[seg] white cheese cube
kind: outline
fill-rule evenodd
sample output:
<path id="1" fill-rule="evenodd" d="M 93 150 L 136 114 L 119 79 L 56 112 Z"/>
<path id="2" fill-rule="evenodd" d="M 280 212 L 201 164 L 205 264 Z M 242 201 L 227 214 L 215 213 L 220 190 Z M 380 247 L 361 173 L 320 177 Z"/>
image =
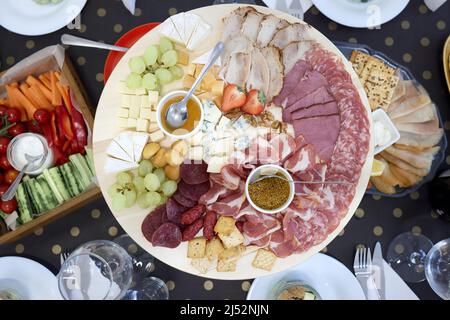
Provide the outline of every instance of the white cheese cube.
<path id="1" fill-rule="evenodd" d="M 128 118 L 127 125 L 128 128 L 136 128 L 137 123 L 137 119 L 133 118 Z"/>
<path id="2" fill-rule="evenodd" d="M 210 154 L 213 156 L 223 156 L 231 154 L 234 150 L 234 139 L 231 137 L 229 137 L 224 139 L 218 140 L 211 146 L 211 150 Z"/>
<path id="3" fill-rule="evenodd" d="M 120 108 L 118 112 L 117 116 L 123 118 L 128 118 L 129 116 L 129 109 L 125 108 Z"/>
<path id="4" fill-rule="evenodd" d="M 215 125 L 217 124 L 213 123 L 212 123 L 208 121 L 203 121 L 202 128 L 202 130 L 201 131 L 205 133 L 210 133 L 214 131 L 215 129 Z"/>
<path id="5" fill-rule="evenodd" d="M 144 88 L 138 88 L 133 90 L 133 94 L 136 95 L 140 96 L 145 95 L 147 94 L 147 90 Z"/>
<path id="6" fill-rule="evenodd" d="M 132 118 L 137 118 L 135 119 L 139 118 L 140 114 L 140 108 L 141 107 L 137 106 L 132 105 L 129 110 L 129 117 Z"/>
<path id="7" fill-rule="evenodd" d="M 123 94 L 121 97 L 121 106 L 124 108 L 129 108 L 131 104 L 131 97 L 132 97 L 131 95 L 127 95 Z"/>
<path id="8" fill-rule="evenodd" d="M 148 129 L 148 132 L 152 133 L 160 129 L 159 128 L 159 127 L 157 123 L 155 122 L 151 122 Z"/>
<path id="9" fill-rule="evenodd" d="M 188 159 L 197 161 L 201 161 L 203 158 L 204 154 L 203 150 L 204 151 L 202 146 L 197 146 L 193 147 L 190 147 L 189 150 L 188 155 Z"/>
<path id="10" fill-rule="evenodd" d="M 262 127 L 262 126 L 257 128 L 258 136 L 262 137 L 266 137 L 271 132 L 271 128 L 269 127 Z"/>
<path id="11" fill-rule="evenodd" d="M 152 110 L 149 108 L 141 108 L 140 111 L 139 117 L 143 119 L 151 120 L 150 119 L 152 118 L 151 113 L 152 115 Z"/>
<path id="12" fill-rule="evenodd" d="M 152 105 L 157 105 L 159 100 L 159 92 L 157 91 L 148 91 L 148 100 L 151 106 Z"/>
<path id="13" fill-rule="evenodd" d="M 138 109 L 141 108 L 141 96 L 136 95 L 132 95 L 134 96 L 131 96 L 131 99 L 130 108 L 134 107 L 135 108 L 137 107 Z"/>
<path id="14" fill-rule="evenodd" d="M 152 105 L 149 101 L 148 95 L 143 95 L 145 96 L 140 96 L 141 98 L 141 102 L 140 104 L 141 108 L 151 108 L 151 104 Z"/>
<path id="15" fill-rule="evenodd" d="M 209 161 L 207 171 L 209 173 L 220 173 L 223 167 L 227 164 L 228 160 L 228 157 L 224 156 L 213 156 Z"/>
<path id="16" fill-rule="evenodd" d="M 141 132 L 147 132 L 148 130 L 149 124 L 149 120 L 145 119 L 138 118 L 140 119 L 137 119 L 136 127 L 136 131 Z"/>
<path id="17" fill-rule="evenodd" d="M 127 86 L 125 82 L 126 81 L 120 81 L 119 84 L 118 88 L 118 92 L 122 94 L 130 94 L 130 90 Z"/>
<path id="18" fill-rule="evenodd" d="M 199 131 L 193 136 L 189 138 L 189 144 L 192 146 L 198 146 L 202 145 L 203 140 L 204 136 L 203 132 L 201 131 Z"/>
<path id="19" fill-rule="evenodd" d="M 158 142 L 162 141 L 165 137 L 164 133 L 160 130 L 159 130 L 152 133 L 151 133 L 149 138 L 151 142 Z"/>
<path id="20" fill-rule="evenodd" d="M 118 117 L 117 120 L 117 124 L 119 128 L 127 128 L 128 126 L 128 118 L 124 118 Z"/>

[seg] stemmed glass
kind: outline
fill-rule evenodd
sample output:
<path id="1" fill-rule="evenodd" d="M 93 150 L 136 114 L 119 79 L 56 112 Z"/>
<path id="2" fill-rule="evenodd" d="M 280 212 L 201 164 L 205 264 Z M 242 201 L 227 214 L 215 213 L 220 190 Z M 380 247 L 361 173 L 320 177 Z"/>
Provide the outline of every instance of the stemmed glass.
<path id="1" fill-rule="evenodd" d="M 446 239 L 439 242 L 435 245 L 433 247 L 427 255 L 425 259 L 425 272 L 426 278 L 434 292 L 438 295 L 445 300 L 450 300 L 450 239 Z"/>

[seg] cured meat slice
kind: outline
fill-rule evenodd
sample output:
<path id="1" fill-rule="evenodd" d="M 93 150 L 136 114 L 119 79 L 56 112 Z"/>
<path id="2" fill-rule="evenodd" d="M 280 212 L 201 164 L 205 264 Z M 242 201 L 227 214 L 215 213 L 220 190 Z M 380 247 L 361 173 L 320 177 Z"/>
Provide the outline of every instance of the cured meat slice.
<path id="1" fill-rule="evenodd" d="M 326 104 L 335 100 L 329 93 L 325 87 L 321 87 L 307 95 L 288 107 L 283 110 L 283 120 L 286 122 L 290 122 L 292 117 L 291 113 L 296 111 L 316 105 Z"/>
<path id="2" fill-rule="evenodd" d="M 183 196 L 179 190 L 177 190 L 173 196 L 172 195 L 173 199 L 181 205 L 187 208 L 191 208 L 195 206 L 197 203 L 194 201 Z"/>
<path id="3" fill-rule="evenodd" d="M 248 7 L 241 7 L 235 10 L 228 15 L 223 21 L 224 23 L 224 27 L 222 31 L 222 41 L 224 42 L 228 39 L 239 34 L 241 30 L 243 22 L 247 13 L 251 12 L 255 12 L 257 10 L 252 7 L 246 6 Z"/>
<path id="4" fill-rule="evenodd" d="M 210 204 L 207 208 L 208 210 L 213 211 L 220 215 L 227 216 L 236 216 L 239 212 L 242 206 L 246 199 L 244 192 L 239 191 L 224 198 L 214 203 Z"/>
<path id="5" fill-rule="evenodd" d="M 313 145 L 320 159 L 325 162 L 329 161 L 333 152 L 340 130 L 340 115 L 330 115 L 332 116 L 317 117 L 295 120 L 293 124 L 296 135 L 303 135 L 308 143 Z"/>
<path id="6" fill-rule="evenodd" d="M 215 202 L 219 199 L 227 197 L 233 194 L 237 191 L 231 190 L 219 184 L 213 182 L 212 186 L 211 187 L 208 192 L 201 196 L 201 197 L 198 202 L 205 205 L 209 205 Z"/>
<path id="7" fill-rule="evenodd" d="M 284 107 L 288 107 L 303 98 L 309 94 L 322 87 L 328 87 L 328 83 L 325 77 L 316 71 L 307 71 L 301 81 L 297 83 L 296 87 L 292 91 L 290 95 L 288 95 L 283 104 Z"/>
<path id="8" fill-rule="evenodd" d="M 305 118 L 324 116 L 331 115 L 335 115 L 339 114 L 338 107 L 337 109 L 337 104 L 334 100 L 330 102 L 325 104 L 320 104 L 312 106 L 308 108 L 298 110 L 291 113 L 291 119 L 294 120 Z"/>
<path id="9" fill-rule="evenodd" d="M 153 246 L 158 246 L 170 248 L 175 248 L 181 243 L 182 237 L 181 231 L 179 227 L 172 223 L 163 223 L 160 227 L 156 229 L 151 238 Z"/>
<path id="10" fill-rule="evenodd" d="M 255 48 L 252 53 L 250 72 L 249 72 L 246 84 L 247 91 L 254 89 L 256 89 L 264 93 L 267 98 L 268 94 L 270 77 L 269 67 L 265 58 L 260 49 Z M 243 73 L 243 70 L 236 71 L 242 73 Z"/>
<path id="11" fill-rule="evenodd" d="M 152 236 L 154 232 L 163 222 L 162 223 L 163 217 L 163 213 L 164 215 L 166 211 L 166 207 L 165 204 L 158 207 L 148 214 L 142 223 L 141 228 L 141 230 L 145 238 L 150 242 L 151 242 Z"/>
<path id="12" fill-rule="evenodd" d="M 239 188 L 239 184 L 241 180 L 241 176 L 240 176 L 237 168 L 233 165 L 226 165 L 226 166 L 222 168 L 221 172 L 216 174 L 210 174 L 210 178 L 212 182 L 223 186 L 228 189 L 232 190 L 236 190 Z"/>
<path id="13" fill-rule="evenodd" d="M 178 185 L 178 189 L 182 195 L 190 200 L 197 202 L 201 197 L 203 195 L 209 191 L 210 187 L 210 183 L 209 181 L 199 184 L 194 185 L 190 185 L 186 183 L 182 180 Z"/>
<path id="14" fill-rule="evenodd" d="M 181 165 L 180 172 L 180 176 L 182 180 L 188 184 L 192 185 L 199 184 L 209 181 L 209 174 L 207 173 L 207 169 L 208 165 L 204 162 L 200 163 L 202 164 L 187 164 L 185 163 Z"/>
<path id="15" fill-rule="evenodd" d="M 258 12 L 248 12 L 242 24 L 241 33 L 249 39 L 254 42 L 256 42 L 261 22 L 263 20 L 264 16 L 264 15 Z"/>
<path id="16" fill-rule="evenodd" d="M 284 166 L 289 172 L 295 173 L 306 170 L 311 168 L 315 165 L 316 161 L 316 154 L 313 145 L 307 145 L 302 148 L 294 153 L 290 158 L 288 158 L 284 164 Z"/>
<path id="17" fill-rule="evenodd" d="M 169 221 L 179 225 L 181 224 L 181 217 L 184 212 L 188 210 L 188 208 L 183 206 L 171 198 L 170 197 L 167 201 L 166 206 L 166 210 L 167 218 Z"/>
<path id="18" fill-rule="evenodd" d="M 284 67 L 285 72 L 291 71 L 296 62 L 304 58 L 306 52 L 310 49 L 314 42 L 312 41 L 299 41 L 295 42 L 292 42 L 285 47 L 282 51 L 282 59 Z"/>
<path id="19" fill-rule="evenodd" d="M 245 87 L 247 80 L 249 76 L 252 63 L 251 54 L 247 53 L 235 53 L 231 55 L 229 62 L 227 66 L 224 70 L 224 78 L 227 83 L 235 84 L 240 87 Z"/>
<path id="20" fill-rule="evenodd" d="M 288 22 L 277 17 L 272 14 L 269 14 L 264 16 L 263 20 L 261 21 L 260 26 L 258 33 L 256 42 L 259 47 L 262 48 L 266 47 L 272 39 L 278 30 L 287 26 Z"/>
<path id="21" fill-rule="evenodd" d="M 242 35 L 238 35 L 229 39 L 224 43 L 225 47 L 221 55 L 222 68 L 226 68 L 232 55 L 238 53 L 250 54 L 253 50 L 254 46 L 253 42 L 246 37 Z"/>
<path id="22" fill-rule="evenodd" d="M 309 27 L 305 24 L 297 23 L 293 23 L 295 24 L 290 24 L 284 28 L 283 28 L 276 32 L 273 38 L 269 44 L 272 45 L 280 49 L 284 49 L 289 43 L 296 41 L 311 40 L 308 31 Z"/>
<path id="23" fill-rule="evenodd" d="M 277 153 L 277 157 L 282 164 L 292 153 L 296 151 L 297 145 L 295 140 L 290 135 L 282 133 L 283 134 L 278 134 L 272 137 L 271 138 L 269 142 Z"/>
<path id="24" fill-rule="evenodd" d="M 283 85 L 283 80 L 284 68 L 281 62 L 280 53 L 278 49 L 274 47 L 264 47 L 261 51 L 265 58 L 269 69 L 269 83 L 267 97 L 267 101 L 271 102 L 273 97 L 279 94 L 282 89 Z"/>
<path id="25" fill-rule="evenodd" d="M 296 63 L 288 73 L 285 69 L 285 76 L 282 90 L 281 91 L 278 96 L 273 99 L 273 101 L 276 105 L 281 106 L 283 102 L 287 97 L 295 88 L 304 76 L 306 72 L 310 67 L 308 63 L 304 60 L 300 60 L 296 62 Z"/>

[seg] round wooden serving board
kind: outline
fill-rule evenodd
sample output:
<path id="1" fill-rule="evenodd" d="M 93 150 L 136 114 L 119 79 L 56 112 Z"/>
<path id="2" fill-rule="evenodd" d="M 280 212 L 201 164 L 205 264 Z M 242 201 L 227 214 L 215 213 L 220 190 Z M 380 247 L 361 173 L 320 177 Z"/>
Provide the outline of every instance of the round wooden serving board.
<path id="1" fill-rule="evenodd" d="M 269 272 L 252 267 L 251 263 L 255 253 L 244 256 L 238 260 L 236 272 L 218 272 L 214 269 L 203 275 L 190 265 L 190 259 L 186 258 L 187 250 L 187 243 L 182 243 L 179 247 L 172 249 L 152 246 L 143 236 L 141 230 L 141 224 L 144 219 L 151 209 L 143 210 L 136 206 L 119 213 L 112 211 L 115 217 L 126 232 L 143 248 L 158 259 L 171 266 L 185 272 L 214 279 L 235 280 L 255 278 L 281 271 L 304 261 L 324 248 L 338 235 L 352 217 L 364 195 L 370 176 L 373 155 L 371 151 L 367 157 L 354 197 L 347 214 L 341 221 L 339 227 L 320 244 L 303 253 L 277 260 L 273 269 Z M 116 116 L 121 100 L 120 94 L 118 90 L 119 82 L 125 79 L 129 72 L 128 63 L 129 58 L 142 54 L 147 46 L 158 42 L 160 35 L 158 26 L 140 39 L 127 53 L 114 70 L 102 93 L 95 118 L 93 142 L 95 166 L 100 187 L 110 208 L 111 208 L 111 200 L 107 193 L 108 187 L 115 182 L 115 174 L 105 174 L 103 169 L 107 156 L 105 151 L 110 141 L 122 131 L 116 124 Z M 218 5 L 196 9 L 191 12 L 201 16 L 212 28 L 212 34 L 191 55 L 191 60 L 211 49 L 220 38 L 222 27 L 222 19 L 239 6 L 235 4 L 228 5 Z M 371 112 L 366 95 L 351 65 L 336 47 L 326 37 L 316 30 L 311 28 L 316 41 L 320 43 L 323 47 L 333 52 L 341 58 L 354 83 L 358 90 L 370 119 Z M 284 13 L 264 7 L 254 6 L 259 11 L 267 14 L 271 13 L 290 22 L 304 22 Z M 181 80 L 164 87 L 162 94 L 181 87 Z M 371 139 L 369 150 L 373 150 L 373 139 Z"/>

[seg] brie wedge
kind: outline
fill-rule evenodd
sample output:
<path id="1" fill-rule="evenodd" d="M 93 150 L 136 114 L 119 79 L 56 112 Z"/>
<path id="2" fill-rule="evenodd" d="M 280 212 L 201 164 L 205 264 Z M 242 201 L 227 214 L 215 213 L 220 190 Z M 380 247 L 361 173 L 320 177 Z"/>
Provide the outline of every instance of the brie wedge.
<path id="1" fill-rule="evenodd" d="M 114 158 L 108 157 L 106 161 L 106 163 L 104 167 L 104 171 L 107 173 L 114 173 L 131 170 L 138 168 L 139 164 L 133 162 L 129 162 L 121 160 Z"/>

